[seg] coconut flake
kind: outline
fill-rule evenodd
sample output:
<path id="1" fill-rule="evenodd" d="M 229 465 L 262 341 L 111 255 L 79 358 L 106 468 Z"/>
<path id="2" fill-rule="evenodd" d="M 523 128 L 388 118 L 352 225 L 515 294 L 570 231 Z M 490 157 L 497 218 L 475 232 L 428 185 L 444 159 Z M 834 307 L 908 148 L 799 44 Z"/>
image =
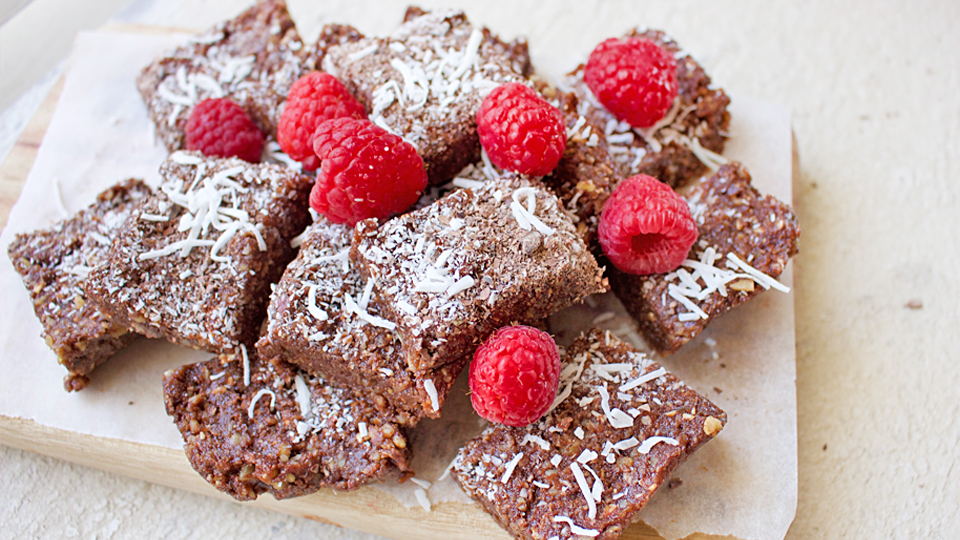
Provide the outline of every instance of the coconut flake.
<path id="1" fill-rule="evenodd" d="M 587 529 L 579 526 L 570 518 L 566 516 L 554 516 L 553 521 L 556 522 L 566 522 L 570 527 L 570 532 L 576 535 L 591 537 L 595 537 L 599 535 L 600 531 L 593 529 Z"/>
<path id="2" fill-rule="evenodd" d="M 675 439 L 668 437 L 654 436 L 644 440 L 639 446 L 638 451 L 641 454 L 648 454 L 655 445 L 659 443 L 665 443 L 674 446 L 679 446 L 679 442 Z"/>
<path id="3" fill-rule="evenodd" d="M 666 370 L 662 367 L 660 368 L 649 372 L 620 386 L 618 390 L 622 392 L 627 392 L 637 387 L 655 379 L 666 374 Z"/>
<path id="4" fill-rule="evenodd" d="M 500 482 L 504 484 L 508 481 L 520 460 L 523 458 L 524 454 L 522 451 L 513 457 L 506 465 L 505 471 L 501 478 Z"/>
<path id="5" fill-rule="evenodd" d="M 593 497 L 591 488 L 587 483 L 586 479 L 578 463 L 574 462 L 570 466 L 579 487 L 583 495 L 587 502 L 588 508 L 588 516 L 592 521 L 596 516 L 596 505 Z"/>
<path id="6" fill-rule="evenodd" d="M 551 448 L 550 443 L 542 438 L 536 435 L 527 433 L 521 442 L 521 446 L 529 443 L 533 443 L 539 446 L 542 450 L 547 451 Z"/>
<path id="7" fill-rule="evenodd" d="M 260 398 L 266 395 L 271 395 L 271 405 L 270 403 L 271 410 L 275 409 L 276 401 L 276 397 L 275 393 L 271 390 L 267 388 L 263 388 L 258 391 L 254 396 L 252 400 L 248 409 L 248 417 L 252 419 L 254 415 L 254 411 L 256 403 L 258 402 Z"/>
<path id="8" fill-rule="evenodd" d="M 432 379 L 426 378 L 428 379 L 424 379 L 423 385 L 424 389 L 427 393 L 430 399 L 433 411 L 438 412 L 440 408 L 439 396 L 435 385 Z"/>
<path id="9" fill-rule="evenodd" d="M 601 406 L 606 417 L 612 427 L 620 429 L 631 427 L 633 424 L 633 418 L 618 408 L 611 409 L 609 404 L 610 396 L 605 386 L 601 385 L 597 387 L 601 400 Z"/>

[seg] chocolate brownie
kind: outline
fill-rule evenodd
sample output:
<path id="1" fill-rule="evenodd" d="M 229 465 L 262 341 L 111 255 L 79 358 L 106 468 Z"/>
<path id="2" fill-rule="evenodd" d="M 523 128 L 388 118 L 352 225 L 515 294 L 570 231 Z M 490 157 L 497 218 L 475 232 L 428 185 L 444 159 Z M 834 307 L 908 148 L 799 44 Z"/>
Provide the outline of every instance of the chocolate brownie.
<path id="1" fill-rule="evenodd" d="M 339 78 L 368 111 L 370 120 L 389 131 L 399 135 L 416 147 L 423 160 L 430 184 L 444 184 L 467 165 L 479 159 L 480 148 L 475 116 L 485 94 L 502 83 L 524 80 L 522 53 L 482 29 L 473 26 L 460 10 L 440 10 L 413 17 L 399 27 L 392 36 L 384 38 L 368 38 L 329 48 L 321 64 L 323 69 Z"/>
<path id="2" fill-rule="evenodd" d="M 262 362 L 251 349 L 248 357 L 236 355 L 184 366 L 165 373 L 163 383 L 165 408 L 183 435 L 187 457 L 193 467 L 213 486 L 239 500 L 251 500 L 267 491 L 277 499 L 306 495 L 325 487 L 347 490 L 354 489 L 372 480 L 398 475 L 407 470 L 411 455 L 401 428 L 371 404 L 282 362 Z"/>
<path id="3" fill-rule="evenodd" d="M 790 258 L 797 254 L 800 231 L 796 215 L 790 207 L 770 196 L 763 196 L 752 186 L 749 172 L 741 163 L 732 162 L 695 186 L 685 195 L 698 228 L 698 239 L 681 268 L 673 272 L 643 276 L 629 275 L 610 267 L 610 281 L 613 290 L 636 321 L 647 343 L 662 354 L 674 352 L 704 329 L 711 320 L 768 288 L 787 289 L 776 281 Z"/>
<path id="4" fill-rule="evenodd" d="M 164 337 L 173 342 L 216 353 L 232 352 L 239 344 L 254 345 L 269 297 L 270 284 L 276 282 L 295 253 L 289 242 L 309 224 L 308 202 L 311 179 L 280 165 L 248 163 L 238 159 L 205 158 L 198 153 L 178 152 L 171 155 L 159 168 L 164 182 L 154 195 L 146 199 L 121 229 L 109 253 L 109 262 L 91 272 L 83 288 L 95 305 L 117 323 L 150 337 Z"/>
<path id="5" fill-rule="evenodd" d="M 321 217 L 305 232 L 297 257 L 289 266 L 272 294 L 266 331 L 256 345 L 261 357 L 286 361 L 337 386 L 365 395 L 385 414 L 388 408 L 397 412 L 392 421 L 399 425 L 413 425 L 423 416 L 436 418 L 451 386 L 469 357 L 464 357 L 433 370 L 408 371 L 397 334 L 385 324 L 377 307 L 370 302 L 371 289 L 348 258 L 353 228 L 330 223 Z"/>
<path id="6" fill-rule="evenodd" d="M 137 87 L 143 98 L 159 138 L 171 152 L 185 147 L 184 129 L 191 110 L 196 103 L 207 98 L 227 97 L 241 105 L 268 138 L 274 138 L 281 110 L 291 85 L 300 75 L 314 68 L 315 57 L 304 53 L 304 46 L 283 0 L 261 0 L 235 18 L 217 25 L 185 45 L 154 61 L 141 72 L 137 80 Z"/>
<path id="7" fill-rule="evenodd" d="M 92 270 L 106 260 L 112 238 L 139 202 L 150 194 L 151 189 L 140 180 L 130 179 L 111 187 L 99 194 L 94 204 L 47 229 L 17 235 L 8 248 L 8 254 L 15 268 L 21 275 L 32 300 L 35 312 L 43 327 L 42 335 L 68 373 L 64 380 L 64 388 L 68 391 L 79 391 L 89 383 L 88 374 L 135 338 L 124 325 L 113 323 L 89 302 L 81 285 Z"/>
<path id="8" fill-rule="evenodd" d="M 678 97 L 664 119 L 648 129 L 638 129 L 618 120 L 602 106 L 583 81 L 583 64 L 569 74 L 565 81 L 579 97 L 580 113 L 604 129 L 610 153 L 621 166 L 621 176 L 625 178 L 638 174 L 650 175 L 673 187 L 677 187 L 702 175 L 710 169 L 715 170 L 725 162 L 722 153 L 729 123 L 729 99 L 722 89 L 711 87 L 711 80 L 700 65 L 663 32 L 653 30 L 641 31 L 636 29 L 626 34 L 652 40 L 677 57 Z"/>
<path id="9" fill-rule="evenodd" d="M 725 412 L 623 341 L 596 328 L 575 341 L 564 353 L 559 394 L 551 411 L 541 420 L 524 428 L 493 424 L 461 449 L 450 471 L 462 488 L 516 538 L 532 539 L 593 537 L 603 539 L 617 538 L 666 479 L 692 452 L 719 433 L 726 421 Z"/>
<path id="10" fill-rule="evenodd" d="M 621 178 L 621 168 L 609 152 L 603 126 L 580 114 L 579 100 L 575 94 L 545 86 L 539 90 L 543 96 L 561 111 L 567 130 L 567 141 L 564 153 L 556 168 L 543 179 L 544 183 L 556 193 L 573 218 L 579 233 L 589 248 L 596 254 L 602 253 L 597 237 L 599 219 L 606 201 Z"/>
<path id="11" fill-rule="evenodd" d="M 477 345 L 499 327 L 515 322 L 533 323 L 590 295 L 608 289 L 601 271 L 554 195 L 539 182 L 511 175 L 472 188 L 455 191 L 429 206 L 388 221 L 378 228 L 376 220 L 364 220 L 357 225 L 351 255 L 366 279 L 373 281 L 371 301 L 389 323 L 394 325 L 402 343 L 403 354 L 410 369 L 417 371 L 445 365 L 473 352 Z"/>

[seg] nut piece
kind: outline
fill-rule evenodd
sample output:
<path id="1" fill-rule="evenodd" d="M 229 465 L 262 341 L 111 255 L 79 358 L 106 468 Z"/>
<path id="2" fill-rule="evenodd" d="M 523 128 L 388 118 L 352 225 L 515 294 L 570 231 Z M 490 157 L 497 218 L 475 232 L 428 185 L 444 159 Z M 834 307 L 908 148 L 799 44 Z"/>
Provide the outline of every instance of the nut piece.
<path id="1" fill-rule="evenodd" d="M 712 416 L 706 418 L 703 428 L 704 433 L 709 436 L 713 436 L 721 430 L 722 430 L 723 426 L 722 422 L 716 418 Z"/>

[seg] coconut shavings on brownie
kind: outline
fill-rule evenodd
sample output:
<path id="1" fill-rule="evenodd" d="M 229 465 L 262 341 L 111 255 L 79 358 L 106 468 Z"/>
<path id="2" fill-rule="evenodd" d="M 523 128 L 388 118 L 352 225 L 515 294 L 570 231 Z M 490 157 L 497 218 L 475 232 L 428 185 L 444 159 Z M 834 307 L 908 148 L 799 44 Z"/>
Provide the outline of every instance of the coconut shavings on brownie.
<path id="1" fill-rule="evenodd" d="M 328 486 L 348 491 L 378 478 L 395 477 L 407 469 L 411 456 L 403 431 L 370 402 L 302 372 L 283 362 L 262 362 L 253 351 L 242 365 L 234 355 L 173 369 L 164 375 L 163 390 L 167 414 L 173 417 L 184 438 L 186 454 L 192 466 L 213 486 L 239 500 L 252 500 L 265 491 L 279 499 L 305 495 Z"/>
<path id="2" fill-rule="evenodd" d="M 638 276 L 611 269 L 610 277 L 611 287 L 637 322 L 645 341 L 661 353 L 674 352 L 702 331 L 711 320 L 769 288 L 786 293 L 790 289 L 777 281 L 791 257 L 797 254 L 800 231 L 795 213 L 789 206 L 770 196 L 761 195 L 752 185 L 750 174 L 742 164 L 735 162 L 724 166 L 715 174 L 692 187 L 686 197 L 698 230 L 698 240 L 679 269 L 668 273 Z"/>
<path id="3" fill-rule="evenodd" d="M 641 129 L 620 121 L 600 103 L 583 81 L 583 66 L 579 67 L 564 80 L 580 98 L 578 106 L 580 114 L 603 128 L 608 149 L 614 160 L 620 164 L 623 179 L 640 173 L 652 176 L 674 187 L 684 184 L 709 170 L 715 171 L 727 161 L 721 155 L 725 142 L 729 120 L 727 109 L 730 100 L 721 89 L 711 87 L 711 80 L 700 65 L 663 32 L 652 30 L 633 30 L 626 36 L 649 39 L 677 57 L 677 76 L 679 84 L 679 94 L 665 116 L 649 128 Z"/>
<path id="4" fill-rule="evenodd" d="M 391 421 L 401 425 L 413 425 L 423 416 L 438 418 L 442 403 L 468 357 L 432 370 L 408 371 L 397 335 L 390 329 L 371 300 L 373 282 L 363 278 L 348 257 L 353 228 L 331 223 L 321 218 L 308 228 L 296 259 L 290 264 L 272 294 L 266 332 L 256 345 L 261 356 L 269 359 L 278 358 L 324 378 L 331 383 L 366 396 L 385 414 L 389 408 L 395 415 Z"/>
<path id="5" fill-rule="evenodd" d="M 601 271 L 554 195 L 537 182 L 512 175 L 470 189 L 457 190 L 431 205 L 389 221 L 379 227 L 372 219 L 357 224 L 351 255 L 366 278 L 373 281 L 372 301 L 384 317 L 395 324 L 409 368 L 419 370 L 446 364 L 471 353 L 480 342 L 500 327 L 513 323 L 533 323 L 592 294 L 607 290 Z"/>
<path id="6" fill-rule="evenodd" d="M 455 10 L 440 10 L 412 17 L 387 38 L 368 38 L 330 48 L 322 63 L 323 69 L 338 77 L 368 110 L 370 120 L 389 132 L 401 136 L 415 147 L 423 158 L 431 184 L 442 184 L 478 157 L 480 146 L 477 136 L 475 116 L 484 95 L 500 84 L 524 80 L 523 74 L 517 71 L 510 47 L 484 29 L 473 26 L 462 12 Z"/>
<path id="7" fill-rule="evenodd" d="M 727 420 L 724 412 L 639 352 L 607 332 L 595 329 L 577 339 L 565 353 L 560 390 L 553 409 L 540 421 L 525 427 L 492 425 L 462 448 L 450 471 L 463 489 L 515 537 L 527 539 L 574 538 L 583 536 L 605 539 L 617 538 L 673 470 L 693 451 L 718 434 Z"/>
<path id="8" fill-rule="evenodd" d="M 137 84 L 160 139 L 171 152 L 184 147 L 184 128 L 192 107 L 204 99 L 227 97 L 242 106 L 264 134 L 274 135 L 281 108 L 292 83 L 303 73 L 313 68 L 316 59 L 305 53 L 303 43 L 282 0 L 262 0 L 230 21 L 219 24 L 146 67 L 138 77 Z"/>
<path id="9" fill-rule="evenodd" d="M 210 159 L 196 153 L 176 152 L 161 165 L 162 186 L 146 200 L 120 230 L 107 263 L 90 274 L 83 288 L 100 309 L 114 320 L 150 337 L 165 337 L 173 342 L 212 352 L 231 352 L 241 344 L 252 345 L 256 340 L 268 298 L 270 284 L 277 280 L 295 253 L 289 242 L 308 224 L 307 200 L 311 180 L 281 165 L 251 164 L 238 159 Z"/>

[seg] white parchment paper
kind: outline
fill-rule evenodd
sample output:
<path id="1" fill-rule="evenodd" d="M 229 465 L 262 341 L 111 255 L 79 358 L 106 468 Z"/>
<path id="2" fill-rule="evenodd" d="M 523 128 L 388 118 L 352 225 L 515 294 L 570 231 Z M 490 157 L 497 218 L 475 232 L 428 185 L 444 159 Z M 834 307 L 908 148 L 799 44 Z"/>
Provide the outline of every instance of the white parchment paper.
<path id="1" fill-rule="evenodd" d="M 675 487 L 661 489 L 639 516 L 669 540 L 698 532 L 750 539 L 778 539 L 784 536 L 795 513 L 797 492 L 795 361 L 792 294 L 769 292 L 720 318 L 678 354 L 657 360 L 728 412 L 729 421 L 724 431 L 677 470 Z M 14 234 L 45 227 L 92 202 L 98 192 L 124 178 L 141 177 L 156 185 L 157 168 L 167 153 L 157 142 L 134 83 L 137 72 L 157 55 L 185 41 L 186 35 L 150 35 L 98 32 L 78 36 L 62 96 L 21 196 L 0 239 L 4 253 Z M 180 435 L 164 412 L 160 383 L 163 371 L 185 363 L 206 360 L 210 355 L 154 340 L 140 340 L 95 371 L 86 390 L 68 394 L 61 388 L 65 371 L 43 341 L 27 292 L 6 255 L 0 258 L 0 373 L 0 414 L 81 433 L 179 449 Z M 791 141 L 789 113 L 782 107 L 736 95 L 731 106 L 733 136 L 724 155 L 747 163 L 758 189 L 789 202 L 791 193 Z M 462 390 L 454 391 L 440 420 L 424 422 L 412 436 L 417 477 L 435 483 L 428 492 L 432 501 L 467 500 L 451 481 L 436 482 L 463 440 L 481 426 Z M 629 321 L 612 295 L 551 319 L 551 329 L 568 341 L 588 322 L 600 317 L 600 326 L 630 338 Z M 405 503 L 414 504 L 409 484 L 387 488 Z M 790 267 L 780 280 L 791 285 Z"/>

